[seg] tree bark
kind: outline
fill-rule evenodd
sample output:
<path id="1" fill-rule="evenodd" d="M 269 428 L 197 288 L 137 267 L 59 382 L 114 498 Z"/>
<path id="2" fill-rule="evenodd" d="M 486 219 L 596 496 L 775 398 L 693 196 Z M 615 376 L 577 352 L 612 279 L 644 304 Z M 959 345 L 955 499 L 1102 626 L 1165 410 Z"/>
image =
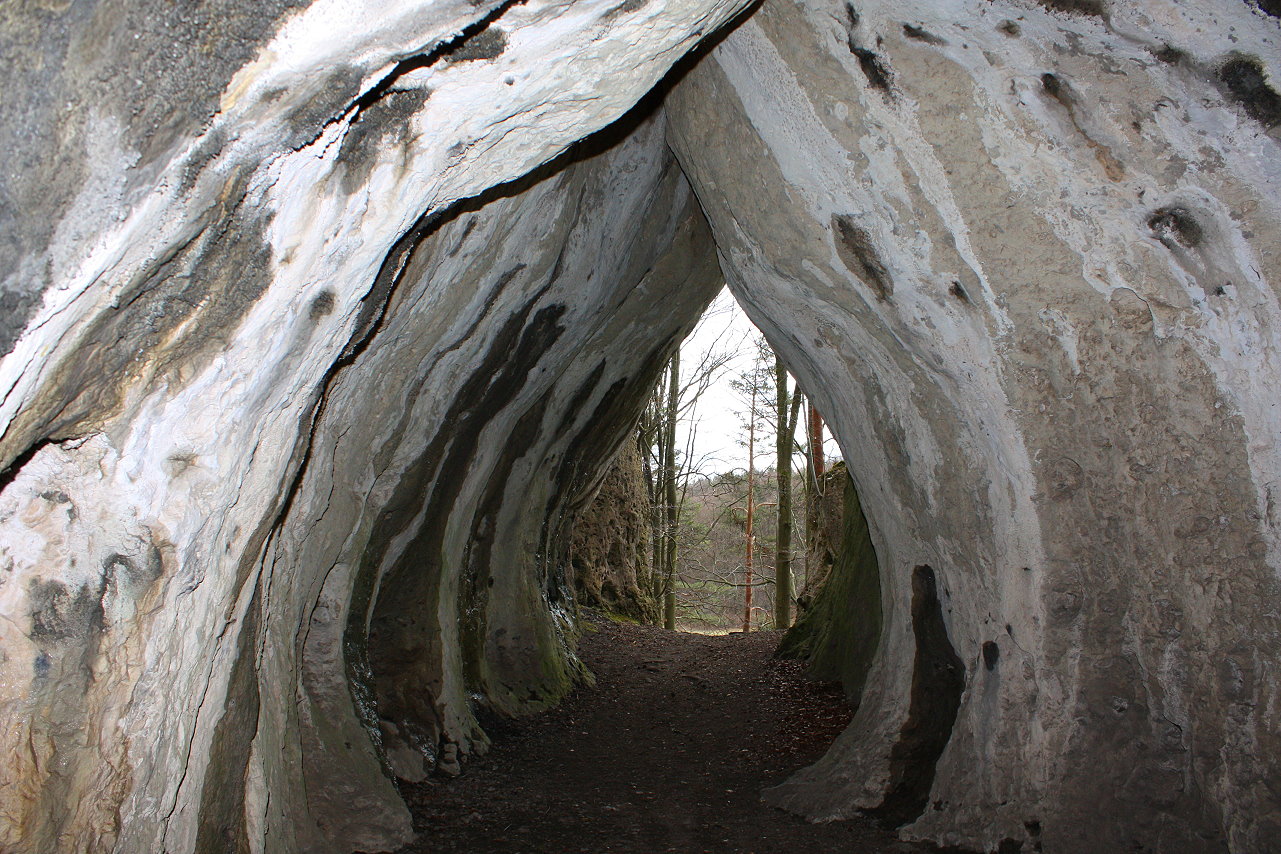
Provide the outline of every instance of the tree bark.
<path id="1" fill-rule="evenodd" d="M 675 630 L 676 600 L 676 588 L 677 473 L 675 455 L 676 431 L 680 392 L 680 353 L 678 349 L 673 355 L 669 367 L 669 387 L 663 428 L 665 433 L 664 478 L 664 543 L 663 548 L 664 570 L 664 627 L 669 630 Z"/>
<path id="2" fill-rule="evenodd" d="M 792 463 L 794 439 L 801 400 L 800 392 L 794 391 L 789 395 L 787 369 L 776 355 L 775 360 L 776 403 L 776 425 L 777 532 L 775 556 L 775 582 L 774 613 L 776 630 L 790 628 L 792 616 L 793 581 L 791 559 L 793 529 L 792 508 Z"/>
<path id="3" fill-rule="evenodd" d="M 821 415 L 811 401 L 808 407 L 807 430 L 807 444 L 809 448 L 809 464 L 806 475 L 805 513 L 806 561 L 805 568 L 807 583 L 814 569 L 809 563 L 810 555 L 814 550 L 819 522 L 819 501 L 821 497 L 819 491 L 825 469 L 823 442 L 824 423 Z"/>
<path id="4" fill-rule="evenodd" d="M 824 422 L 821 415 L 811 402 L 808 408 L 808 434 L 815 480 L 821 478 L 825 471 L 825 463 L 823 449 L 823 438 Z"/>
<path id="5" fill-rule="evenodd" d="M 748 458 L 746 504 L 745 537 L 746 544 L 745 553 L 745 604 L 743 626 L 743 632 L 750 632 L 753 594 L 753 560 L 754 544 L 753 533 L 754 499 L 754 442 L 756 415 L 755 409 L 757 393 L 757 384 L 753 382 L 751 388 L 751 399 L 748 423 Z"/>

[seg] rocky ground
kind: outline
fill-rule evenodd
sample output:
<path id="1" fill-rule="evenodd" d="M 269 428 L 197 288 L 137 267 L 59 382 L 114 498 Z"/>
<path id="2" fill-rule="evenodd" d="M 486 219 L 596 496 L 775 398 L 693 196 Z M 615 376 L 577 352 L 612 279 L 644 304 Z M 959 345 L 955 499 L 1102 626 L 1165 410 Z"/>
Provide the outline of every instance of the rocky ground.
<path id="1" fill-rule="evenodd" d="M 760 792 L 821 755 L 852 715 L 838 686 L 804 680 L 798 663 L 771 658 L 779 636 L 769 632 L 712 636 L 668 632 L 648 626 L 621 625 L 589 615 L 579 652 L 598 679 L 595 687 L 578 689 L 560 708 L 530 719 L 490 724 L 495 743 L 488 755 L 469 762 L 458 779 L 437 778 L 404 791 L 414 813 L 419 840 L 400 852 L 440 852 L 550 854 L 617 852 L 698 852 L 772 854 L 799 852 L 906 852 L 923 850 L 897 841 L 892 833 L 869 822 L 810 823 L 760 803 Z"/>

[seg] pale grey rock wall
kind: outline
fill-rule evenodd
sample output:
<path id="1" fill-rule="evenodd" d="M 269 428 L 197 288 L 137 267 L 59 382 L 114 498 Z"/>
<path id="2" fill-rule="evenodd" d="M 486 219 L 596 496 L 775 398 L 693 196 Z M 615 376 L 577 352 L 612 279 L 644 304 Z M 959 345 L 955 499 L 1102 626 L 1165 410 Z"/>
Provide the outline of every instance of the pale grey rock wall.
<path id="1" fill-rule="evenodd" d="M 317 1 L 310 4 L 22 4 L 0 13 L 12 97 L 1 102 L 4 324 L 0 324 L 0 756 L 0 849 L 17 851 L 344 851 L 395 846 L 410 826 L 388 774 L 421 778 L 438 755 L 484 749 L 471 695 L 509 714 L 554 702 L 575 676 L 563 590 L 568 514 L 591 491 L 663 357 L 718 283 L 712 236 L 729 283 L 830 417 L 858 483 L 882 566 L 883 637 L 854 725 L 824 760 L 773 797 L 820 819 L 885 805 L 909 835 L 992 850 L 1009 838 L 1029 850 L 1273 851 L 1281 834 L 1277 486 L 1277 274 L 1281 237 L 1277 19 L 1251 3 L 923 0 L 910 6 L 770 0 L 679 82 L 662 117 L 630 124 L 529 175 L 629 109 L 682 56 L 736 13 L 736 3 Z"/>
<path id="2" fill-rule="evenodd" d="M 916 818 L 904 834 L 993 851 L 1005 838 L 1047 850 L 1276 851 L 1281 839 L 1281 634 L 1275 492 L 1279 472 L 1277 247 L 1281 247 L 1281 158 L 1269 91 L 1281 77 L 1278 21 L 1245 3 L 780 2 L 768 2 L 687 76 L 669 99 L 670 139 L 711 221 L 729 285 L 830 418 L 859 487 L 883 569 L 883 641 L 854 724 L 822 762 L 770 795 L 772 801 L 820 819 L 885 805 L 889 816 Z M 933 568 L 947 638 L 965 671 L 958 708 L 931 699 L 956 682 L 930 612 L 921 566 Z M 1262 68 L 1252 104 L 1232 75 Z M 937 773 L 913 780 L 911 762 L 930 764 L 938 754 Z M 951 731 L 944 744 L 920 736 L 932 726 Z"/>
<path id="3" fill-rule="evenodd" d="M 0 727 L 6 782 L 0 789 L 0 849 L 8 851 L 346 851 L 394 846 L 408 834 L 408 815 L 383 771 L 378 746 L 403 774 L 422 773 L 439 742 L 470 747 L 479 736 L 467 700 L 473 690 L 507 711 L 554 699 L 573 670 L 556 607 L 559 551 L 537 547 L 621 436 L 645 378 L 716 287 L 706 231 L 654 125 L 601 161 L 510 184 L 630 109 L 678 57 L 735 11 L 731 5 L 633 6 L 603 3 L 317 2 L 292 14 L 265 5 L 249 39 L 219 35 L 232 20 L 212 5 L 180 25 L 195 47 L 219 59 L 152 104 L 78 94 L 80 131 L 42 162 L 5 172 L 4 200 L 28 224 L 50 219 L 51 231 L 18 235 L 15 325 L 30 316 L 0 365 L 0 454 L 7 468 L 0 503 Z M 53 48 L 25 100 L 3 101 L 5 134 L 47 143 L 64 101 L 35 87 L 75 88 L 99 67 L 88 53 Z M 30 4 L 32 20 L 7 9 L 4 32 L 35 56 L 59 38 L 78 44 L 115 32 L 78 7 Z M 151 69 L 167 37 L 124 22 L 129 54 Z M 44 207 L 30 203 L 42 169 L 69 176 L 70 202 L 52 184 Z M 108 86 L 126 86 L 114 46 L 101 57 Z M 174 120 L 164 131 L 128 111 L 137 105 Z M 411 650 L 424 673 L 411 673 L 392 653 Z M 374 626 L 381 647 L 363 656 L 365 625 Z M 450 466 L 434 472 L 425 456 L 438 450 Z M 501 545 L 486 555 L 468 545 L 486 538 Z M 377 698 L 386 721 L 365 714 Z M 129 20 L 155 11 L 135 2 Z"/>

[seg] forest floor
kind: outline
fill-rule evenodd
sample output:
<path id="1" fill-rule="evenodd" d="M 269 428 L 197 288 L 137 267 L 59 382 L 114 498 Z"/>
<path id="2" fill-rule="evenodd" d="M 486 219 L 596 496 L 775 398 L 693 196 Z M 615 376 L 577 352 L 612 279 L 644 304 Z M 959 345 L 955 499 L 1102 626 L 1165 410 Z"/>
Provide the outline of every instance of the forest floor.
<path id="1" fill-rule="evenodd" d="M 657 854 L 663 852 L 734 854 L 917 852 L 925 849 L 898 841 L 892 832 L 865 820 L 812 824 L 761 802 L 761 792 L 819 758 L 852 716 L 838 685 L 806 681 L 799 663 L 773 659 L 778 632 L 708 636 L 618 623 L 587 613 L 578 652 L 597 678 L 595 687 L 580 687 L 555 710 L 524 719 L 488 723 L 494 744 L 486 755 L 468 761 L 460 777 L 403 786 L 420 838 L 401 852 L 465 852 L 469 854 Z"/>

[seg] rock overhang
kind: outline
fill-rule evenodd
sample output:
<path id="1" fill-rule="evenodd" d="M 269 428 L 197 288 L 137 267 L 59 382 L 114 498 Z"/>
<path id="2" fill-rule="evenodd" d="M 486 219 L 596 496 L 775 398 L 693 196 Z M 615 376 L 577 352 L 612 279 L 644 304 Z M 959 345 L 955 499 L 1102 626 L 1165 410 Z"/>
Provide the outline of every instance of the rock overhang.
<path id="1" fill-rule="evenodd" d="M 562 640 L 555 537 L 571 491 L 591 487 L 653 373 L 723 269 L 731 288 L 831 416 L 861 490 L 882 563 L 885 630 L 859 718 L 822 766 L 796 781 L 789 805 L 820 817 L 881 805 L 914 697 L 913 568 L 932 566 L 941 591 L 939 618 L 966 668 L 966 688 L 931 784 L 931 808 L 909 832 L 992 849 L 1007 839 L 1064 850 L 1139 833 L 1169 845 L 1260 847 L 1278 811 L 1263 782 L 1274 725 L 1240 714 L 1275 696 L 1275 534 L 1270 509 L 1277 423 L 1266 402 L 1275 350 L 1276 141 L 1266 113 L 1276 23 L 1246 3 L 1179 11 L 1174 4 L 918 4 L 910 13 L 872 4 L 768 3 L 677 82 L 654 119 L 629 126 L 628 138 L 524 181 L 519 176 L 625 111 L 681 55 L 736 12 L 719 6 L 391 3 L 377 11 L 319 2 L 287 19 L 266 51 L 233 74 L 212 120 L 187 125 L 192 143 L 166 163 L 104 156 L 85 185 L 109 211 L 91 241 L 79 230 L 50 239 L 64 276 L 5 361 L 8 456 L 22 459 L 6 489 L 9 609 L 32 623 L 15 645 L 11 720 L 33 745 L 17 768 L 32 790 L 5 807 L 30 840 L 74 840 L 88 850 L 202 849 L 225 827 L 252 849 L 374 847 L 404 837 L 407 819 L 382 771 L 412 774 L 412 756 L 484 746 L 468 706 L 475 691 L 509 712 L 552 701 L 575 674 Z M 111 719 L 127 732 L 160 731 L 158 743 L 75 745 L 74 733 Z M 40 770 L 53 757 L 75 769 L 68 789 L 51 788 Z M 67 700 L 59 717 L 41 717 L 30 701 L 42 691 Z M 1114 798 L 1127 809 L 1082 828 Z"/>

